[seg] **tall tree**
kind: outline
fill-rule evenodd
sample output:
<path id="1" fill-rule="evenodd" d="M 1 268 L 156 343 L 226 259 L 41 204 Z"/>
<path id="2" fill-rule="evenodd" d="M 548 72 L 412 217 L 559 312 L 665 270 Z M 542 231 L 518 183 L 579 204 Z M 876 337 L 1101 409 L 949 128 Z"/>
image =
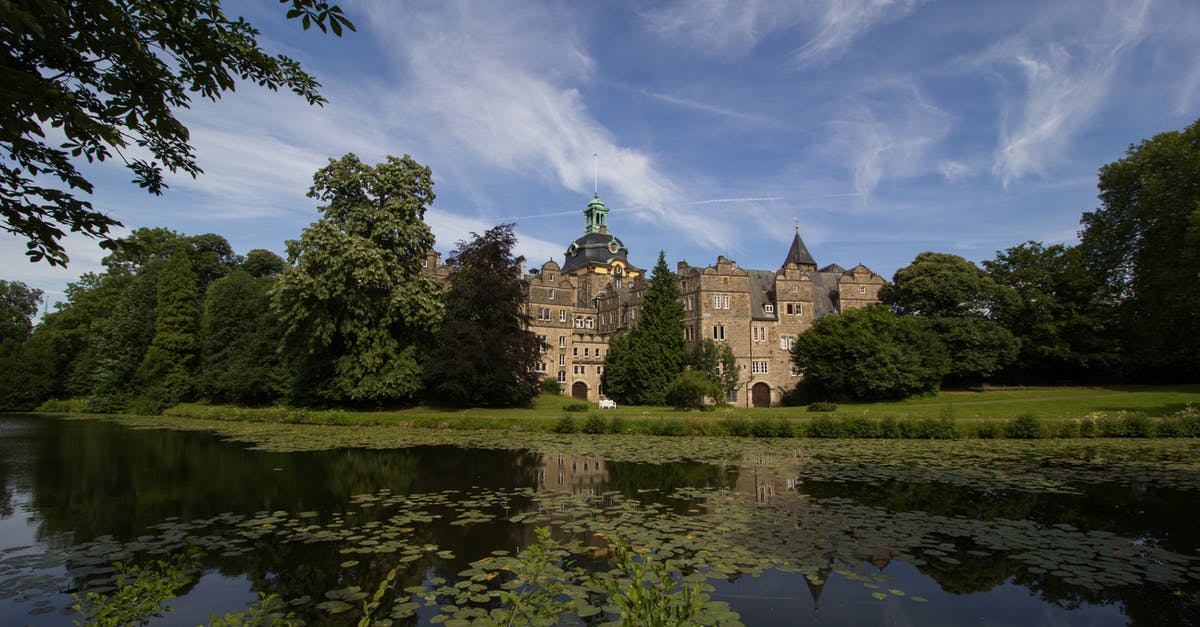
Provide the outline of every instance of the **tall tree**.
<path id="1" fill-rule="evenodd" d="M 103 258 L 102 263 L 108 270 L 121 269 L 133 273 L 157 260 L 165 261 L 181 249 L 188 255 L 193 272 L 196 276 L 197 287 L 202 294 L 211 282 L 227 274 L 242 263 L 242 259 L 236 255 L 228 241 L 222 236 L 210 233 L 191 236 L 160 227 L 151 228 L 141 227 L 118 241 L 118 248 Z"/>
<path id="2" fill-rule="evenodd" d="M 604 386 L 607 394 L 623 404 L 660 405 L 666 403 L 666 387 L 682 372 L 687 360 L 686 346 L 683 335 L 683 311 L 680 292 L 673 273 L 667 265 L 664 254 L 661 250 L 644 294 L 635 326 L 626 339 L 609 346 L 605 361 Z"/>
<path id="3" fill-rule="evenodd" d="M 88 345 L 74 363 L 71 384 L 72 392 L 87 395 L 85 410 L 102 413 L 113 413 L 127 410 L 134 393 L 135 375 L 155 334 L 157 295 L 157 275 L 164 262 L 159 261 L 148 265 L 128 280 L 113 300 L 111 313 L 97 320 Z"/>
<path id="4" fill-rule="evenodd" d="M 279 340 L 278 324 L 270 310 L 269 288 L 274 279 L 270 277 L 256 278 L 244 270 L 237 270 L 213 283 L 205 295 L 199 335 L 200 359 L 196 380 L 199 393 L 209 400 L 245 404 L 262 404 L 281 396 L 285 379 L 278 354 Z"/>
<path id="5" fill-rule="evenodd" d="M 191 393 L 197 350 L 197 334 L 199 323 L 199 299 L 196 286 L 196 280 L 187 251 L 179 250 L 164 263 L 156 278 L 156 301 L 154 334 L 137 372 L 137 381 L 147 399 L 164 406 L 180 402 Z"/>
<path id="6" fill-rule="evenodd" d="M 527 313 L 528 287 L 521 276 L 520 262 L 510 253 L 517 240 L 510 224 L 498 226 L 457 245 L 452 255 L 456 261 L 445 297 L 445 319 L 425 366 L 426 386 L 432 396 L 442 402 L 455 405 L 506 407 L 527 405 L 540 391 L 542 377 L 535 369 L 546 347 L 543 341 L 528 329 L 529 317 Z"/>
<path id="7" fill-rule="evenodd" d="M 722 391 L 723 397 L 715 400 L 723 403 L 739 386 L 739 379 L 736 361 L 731 348 L 727 342 L 716 342 L 710 339 L 702 339 L 694 344 L 688 356 L 688 368 L 701 373 Z"/>
<path id="8" fill-rule="evenodd" d="M 220 0 L 12 0 L 0 9 L 0 130 L 0 228 L 26 238 L 29 258 L 63 266 L 69 260 L 59 241 L 67 230 L 99 238 L 104 248 L 115 246 L 109 230 L 120 223 L 77 195 L 92 193 L 93 185 L 75 166 L 80 160 L 103 161 L 119 155 L 133 173 L 135 183 L 157 196 L 166 187 L 162 170 L 200 174 L 187 129 L 175 114 L 189 107 L 193 93 L 215 101 L 242 80 L 275 90 L 283 86 L 314 104 L 323 103 L 318 83 L 291 58 L 266 53 L 259 45 L 257 29 L 242 18 L 230 19 L 222 10 Z M 344 28 L 354 29 L 338 7 L 323 0 L 284 0 L 288 18 L 299 18 L 306 29 L 314 24 L 339 36 Z M 56 129 L 49 139 L 46 128 Z"/>
<path id="9" fill-rule="evenodd" d="M 917 316 L 926 327 L 935 333 L 952 358 L 944 384 L 961 385 L 977 384 L 987 380 L 1016 358 L 1019 343 L 1010 332 L 993 319 L 997 311 L 1011 304 L 1016 297 L 1011 290 L 997 283 L 975 264 L 959 256 L 941 253 L 921 252 L 909 266 L 897 270 L 891 283 L 880 290 L 880 299 L 897 313 Z"/>
<path id="10" fill-rule="evenodd" d="M 996 320 L 1016 336 L 1019 343 L 1019 356 L 1003 375 L 1005 379 L 1027 383 L 1056 383 L 1114 381 L 1120 376 L 1119 356 L 1113 331 L 1111 309 L 1100 297 L 1100 286 L 1083 265 L 1079 248 L 1059 244 L 1049 246 L 1030 241 L 997 253 L 996 259 L 982 262 L 989 274 L 1000 285 L 1010 288 L 1017 297 L 994 311 Z"/>
<path id="11" fill-rule="evenodd" d="M 44 294 L 41 290 L 33 288 L 22 282 L 14 281 L 0 280 L 0 342 L 24 342 L 31 334 L 33 327 L 32 322 Z"/>
<path id="12" fill-rule="evenodd" d="M 1102 284 L 1104 297 L 1119 308 L 1122 346 L 1130 364 L 1142 377 L 1164 380 L 1196 380 L 1200 375 L 1200 168 L 1200 119 L 1183 130 L 1162 133 L 1129 148 L 1124 158 L 1102 167 L 1099 174 L 1100 208 L 1083 215 L 1080 247 L 1087 267 Z"/>
<path id="13" fill-rule="evenodd" d="M 434 243 L 433 233 L 423 219 L 427 207 L 434 199 L 431 171 L 406 155 L 369 167 L 351 153 L 317 171 L 309 196 L 324 202 L 321 219 L 306 228 L 298 241 L 287 241 L 289 266 L 272 288 L 272 307 L 281 321 L 288 364 L 295 376 L 290 393 L 293 401 L 378 404 L 411 400 L 422 390 L 420 357 L 442 318 L 441 287 L 432 276 L 421 271 L 423 259 Z"/>
<path id="14" fill-rule="evenodd" d="M 871 400 L 894 399 L 935 392 L 949 365 L 945 351 L 940 342 L 916 317 L 896 315 L 880 304 L 819 319 L 810 329 L 798 337 L 792 349 L 793 362 L 804 375 L 804 382 L 818 397 L 832 400 L 853 399 Z"/>
<path id="15" fill-rule="evenodd" d="M 31 337 L 33 326 L 32 322 L 42 298 L 42 292 L 23 283 L 0 280 L 0 374 L 0 411 L 30 409 L 49 395 L 53 384 L 53 356 L 45 342 L 34 342 Z"/>

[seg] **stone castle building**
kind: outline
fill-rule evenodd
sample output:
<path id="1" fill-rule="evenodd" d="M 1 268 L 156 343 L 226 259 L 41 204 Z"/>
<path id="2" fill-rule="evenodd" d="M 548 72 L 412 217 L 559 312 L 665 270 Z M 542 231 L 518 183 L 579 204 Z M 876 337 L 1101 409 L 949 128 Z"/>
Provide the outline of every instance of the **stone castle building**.
<path id="1" fill-rule="evenodd" d="M 878 302 L 878 292 L 885 280 L 861 264 L 847 270 L 835 264 L 819 267 L 800 237 L 798 226 L 790 247 L 777 270 L 744 269 L 721 255 L 713 266 L 697 267 L 679 261 L 676 274 L 683 300 L 685 339 L 689 347 L 705 338 L 729 344 L 737 361 L 740 385 L 727 401 L 738 406 L 775 406 L 802 376 L 791 366 L 790 349 L 796 337 L 823 316 Z M 525 275 L 529 285 L 530 328 L 550 346 L 537 370 L 558 380 L 562 393 L 595 402 L 603 397 L 601 381 L 609 335 L 634 327 L 646 285 L 646 271 L 630 263 L 624 242 L 608 231 L 608 209 L 596 195 L 586 207 L 584 234 L 569 245 L 561 266 L 552 259 Z"/>

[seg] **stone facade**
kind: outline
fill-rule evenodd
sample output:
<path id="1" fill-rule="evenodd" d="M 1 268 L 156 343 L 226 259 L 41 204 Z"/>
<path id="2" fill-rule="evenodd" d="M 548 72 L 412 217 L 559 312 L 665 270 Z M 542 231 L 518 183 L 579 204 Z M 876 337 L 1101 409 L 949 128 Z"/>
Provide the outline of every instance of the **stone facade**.
<path id="1" fill-rule="evenodd" d="M 792 368 L 790 350 L 795 339 L 821 317 L 876 303 L 885 280 L 861 264 L 846 270 L 834 264 L 819 268 L 797 233 L 779 270 L 741 269 L 736 262 L 720 256 L 712 266 L 698 267 L 678 262 L 677 279 L 683 301 L 685 338 L 689 347 L 706 338 L 730 345 L 739 370 L 739 387 L 727 401 L 738 406 L 774 406 L 803 376 Z M 549 345 L 537 371 L 560 382 L 560 393 L 596 403 L 604 397 L 601 382 L 609 335 L 634 327 L 647 282 L 644 270 L 631 264 L 624 243 L 607 231 L 607 207 L 595 196 L 585 211 L 585 233 L 568 247 L 561 266 L 552 259 L 524 275 L 529 287 L 529 328 Z M 442 280 L 449 274 L 433 253 L 425 265 Z"/>

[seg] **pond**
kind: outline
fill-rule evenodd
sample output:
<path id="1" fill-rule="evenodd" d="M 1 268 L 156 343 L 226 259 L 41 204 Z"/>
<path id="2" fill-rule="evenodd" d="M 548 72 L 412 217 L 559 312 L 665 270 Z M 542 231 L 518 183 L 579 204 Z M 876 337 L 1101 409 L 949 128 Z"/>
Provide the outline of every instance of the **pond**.
<path id="1" fill-rule="evenodd" d="M 757 440 L 414 430 L 391 427 L 325 427 L 144 419 L 66 419 L 5 414 L 0 423 L 0 624 L 71 625 L 73 596 L 112 589 L 115 562 L 141 563 L 194 551 L 187 564 L 189 580 L 158 625 L 207 625 L 211 613 L 237 612 L 270 593 L 311 626 L 357 624 L 364 599 L 386 584 L 377 617 L 385 624 L 463 624 L 496 609 L 521 555 L 546 527 L 563 570 L 564 621 L 590 625 L 613 617 L 602 574 L 613 570 L 617 538 L 654 563 L 669 563 L 674 580 L 705 586 L 707 618 L 753 624 L 1200 625 L 1200 449 L 1188 440 L 942 441 Z"/>

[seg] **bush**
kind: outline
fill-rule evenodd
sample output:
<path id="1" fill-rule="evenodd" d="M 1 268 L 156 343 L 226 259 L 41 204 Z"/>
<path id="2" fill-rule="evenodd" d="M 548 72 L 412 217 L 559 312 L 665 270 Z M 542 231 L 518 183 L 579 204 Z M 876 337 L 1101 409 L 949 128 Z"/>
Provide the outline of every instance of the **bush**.
<path id="1" fill-rule="evenodd" d="M 780 398 L 780 404 L 787 407 L 808 405 L 816 399 L 816 391 L 811 384 L 804 381 L 800 381 L 791 389 L 783 393 Z"/>
<path id="2" fill-rule="evenodd" d="M 698 409 L 704 406 L 706 398 L 720 398 L 721 394 L 719 387 L 703 374 L 693 370 L 688 370 L 679 374 L 668 386 L 665 393 L 667 403 L 680 410 Z"/>
<path id="3" fill-rule="evenodd" d="M 954 439 L 956 435 L 955 419 L 951 417 L 936 418 L 908 419 L 899 423 L 901 437 L 912 439 Z"/>
<path id="4" fill-rule="evenodd" d="M 576 433 L 578 429 L 575 419 L 571 416 L 563 416 L 558 422 L 553 429 L 554 432 L 559 433 Z"/>
<path id="5" fill-rule="evenodd" d="M 794 435 L 790 425 L 785 419 L 777 417 L 771 418 L 761 417 L 754 420 L 751 426 L 751 432 L 756 437 L 770 438 L 783 437 L 791 437 Z"/>
<path id="6" fill-rule="evenodd" d="M 975 437 L 982 439 L 992 439 L 1000 437 L 1002 430 L 1000 425 L 994 422 L 988 421 L 979 423 L 976 426 Z"/>
<path id="7" fill-rule="evenodd" d="M 813 418 L 808 425 L 806 435 L 812 438 L 836 438 L 841 437 L 841 425 L 831 416 L 819 416 Z"/>
<path id="8" fill-rule="evenodd" d="M 865 417 L 860 416 L 856 417 L 846 417 L 841 420 L 841 425 L 842 437 L 861 438 L 874 438 L 879 437 L 878 423 Z"/>
<path id="9" fill-rule="evenodd" d="M 561 391 L 560 385 L 556 377 L 545 377 L 541 382 L 541 390 L 543 394 L 559 395 Z"/>
<path id="10" fill-rule="evenodd" d="M 1032 414 L 1024 414 L 1015 418 L 1007 424 L 1007 433 L 1009 438 L 1026 439 L 1039 439 L 1047 437 L 1047 428 L 1037 416 Z"/>
<path id="11" fill-rule="evenodd" d="M 897 439 L 902 437 L 900 426 L 898 420 L 894 417 L 889 417 L 882 418 L 879 422 L 879 432 L 881 437 Z"/>
<path id="12" fill-rule="evenodd" d="M 624 432 L 624 421 L 622 418 L 614 416 L 609 421 L 607 427 L 609 433 L 617 434 Z"/>
<path id="13" fill-rule="evenodd" d="M 731 416 L 722 420 L 721 423 L 725 430 L 726 434 L 741 437 L 749 437 L 752 433 L 750 422 L 745 417 L 739 416 Z"/>
<path id="14" fill-rule="evenodd" d="M 564 406 L 564 411 L 571 412 L 580 413 L 588 411 L 590 408 L 590 404 L 583 402 L 572 402 L 574 403 L 569 403 Z"/>
<path id="15" fill-rule="evenodd" d="M 1160 436 L 1164 436 L 1162 428 L 1166 427 L 1176 437 L 1200 437 L 1200 408 L 1190 404 L 1184 408 L 1165 418 L 1160 425 Z"/>
<path id="16" fill-rule="evenodd" d="M 837 410 L 837 404 L 832 402 L 821 401 L 819 402 L 814 402 L 808 405 L 807 412 L 833 412 Z"/>
<path id="17" fill-rule="evenodd" d="M 1142 414 L 1135 413 L 1124 415 L 1122 422 L 1125 437 L 1147 438 L 1155 435 L 1154 425 L 1149 418 Z"/>
<path id="18" fill-rule="evenodd" d="M 84 411 L 84 401 L 77 399 L 48 399 L 35 409 L 40 412 L 61 413 L 78 413 Z"/>
<path id="19" fill-rule="evenodd" d="M 596 414 L 590 414 L 582 426 L 582 432 L 589 434 L 599 434 L 608 432 L 605 419 Z"/>

